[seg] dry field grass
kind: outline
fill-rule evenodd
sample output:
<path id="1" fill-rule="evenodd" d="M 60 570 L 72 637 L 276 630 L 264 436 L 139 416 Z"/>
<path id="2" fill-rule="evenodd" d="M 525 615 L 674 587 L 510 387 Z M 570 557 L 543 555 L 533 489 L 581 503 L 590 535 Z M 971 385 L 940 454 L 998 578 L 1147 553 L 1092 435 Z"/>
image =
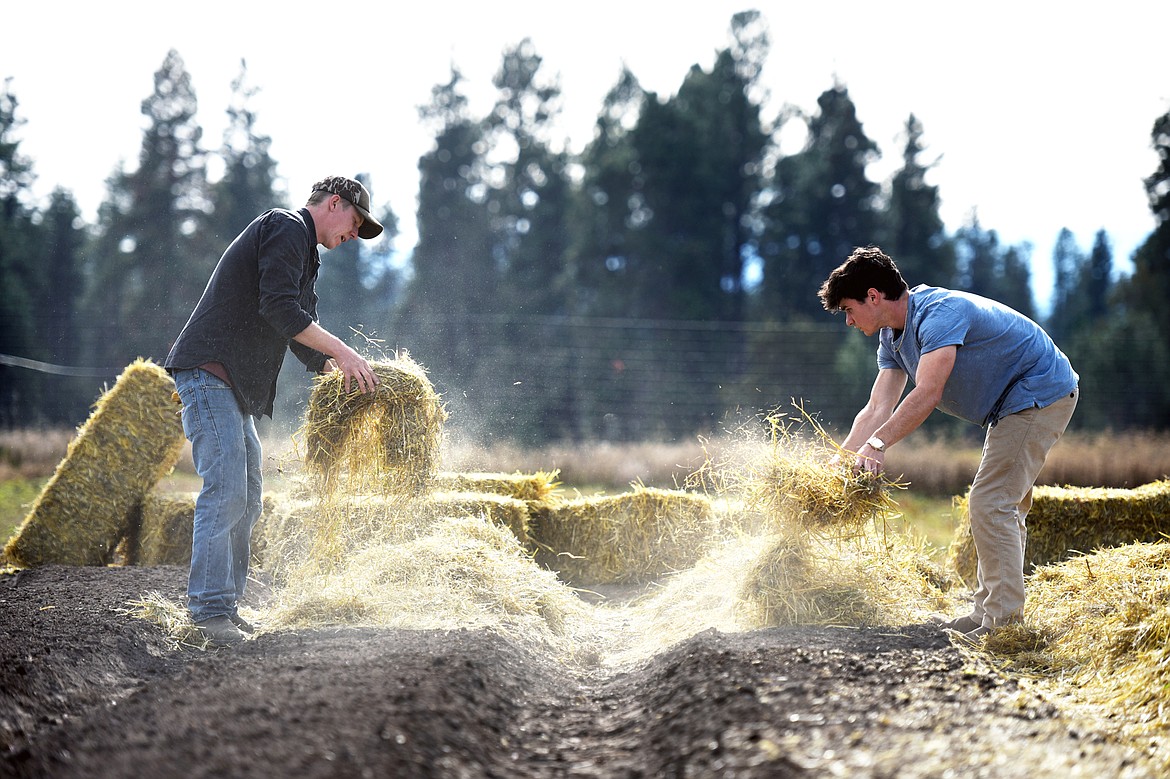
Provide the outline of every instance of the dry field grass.
<path id="1" fill-rule="evenodd" d="M 553 444 L 535 449 L 503 443 L 488 447 L 450 445 L 444 453 L 443 467 L 452 471 L 518 473 L 558 470 L 563 487 L 586 494 L 624 491 L 633 483 L 665 489 L 680 488 L 714 453 L 740 442 L 695 440 L 678 443 L 629 443 L 595 442 Z M 910 486 L 896 496 L 905 522 L 917 527 L 934 545 L 946 547 L 953 529 L 950 499 L 965 492 L 979 462 L 978 443 L 912 437 L 891 450 L 887 467 Z M 1170 477 L 1170 433 L 1140 432 L 1069 434 L 1056 446 L 1040 479 L 1041 484 L 1104 487 L 1133 487 Z M 68 429 L 32 429 L 0 431 L 0 535 L 6 538 L 24 516 L 24 510 L 61 460 L 75 431 Z M 266 441 L 266 459 L 270 467 L 269 484 L 278 485 L 286 469 L 296 468 L 294 446 L 287 436 Z M 187 447 L 166 486 L 188 491 L 198 489 L 199 479 L 194 473 Z"/>

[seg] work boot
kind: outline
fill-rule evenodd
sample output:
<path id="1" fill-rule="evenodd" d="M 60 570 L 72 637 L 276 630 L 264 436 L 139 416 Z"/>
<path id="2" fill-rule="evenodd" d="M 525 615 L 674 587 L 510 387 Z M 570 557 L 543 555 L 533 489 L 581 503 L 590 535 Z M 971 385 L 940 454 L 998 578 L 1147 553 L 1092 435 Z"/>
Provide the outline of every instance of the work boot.
<path id="1" fill-rule="evenodd" d="M 251 635 L 255 633 L 256 627 L 238 614 L 238 612 L 235 612 L 229 615 L 229 618 L 235 627 L 244 634 Z"/>
<path id="2" fill-rule="evenodd" d="M 953 645 L 975 649 L 982 647 L 983 641 L 995 628 L 980 626 L 965 632 L 953 629 L 944 629 L 944 631 L 950 639 Z"/>
<path id="3" fill-rule="evenodd" d="M 929 621 L 943 631 L 949 630 L 964 634 L 968 633 L 975 630 L 981 626 L 981 622 L 977 622 L 971 615 L 966 615 L 947 620 L 944 616 L 936 615 L 931 617 Z"/>
<path id="4" fill-rule="evenodd" d="M 227 615 L 219 615 L 195 623 L 196 630 L 206 641 L 208 646 L 219 648 L 233 646 L 244 641 L 246 637 Z"/>

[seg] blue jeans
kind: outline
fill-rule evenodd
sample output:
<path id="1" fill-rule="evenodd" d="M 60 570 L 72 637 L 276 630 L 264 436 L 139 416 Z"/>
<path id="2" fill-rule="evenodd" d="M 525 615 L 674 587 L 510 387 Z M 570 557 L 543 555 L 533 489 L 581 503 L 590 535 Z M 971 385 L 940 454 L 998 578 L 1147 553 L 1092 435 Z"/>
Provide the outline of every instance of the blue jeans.
<path id="1" fill-rule="evenodd" d="M 195 505 L 191 561 L 188 585 L 188 607 L 195 622 L 217 616 L 234 614 L 245 590 L 250 560 L 250 539 L 253 527 L 260 515 L 262 503 L 262 450 L 253 418 L 242 410 L 231 387 L 219 378 L 200 369 L 178 370 L 174 375 L 176 386 L 183 403 L 182 421 L 185 435 L 192 445 L 193 463 L 204 484 Z"/>

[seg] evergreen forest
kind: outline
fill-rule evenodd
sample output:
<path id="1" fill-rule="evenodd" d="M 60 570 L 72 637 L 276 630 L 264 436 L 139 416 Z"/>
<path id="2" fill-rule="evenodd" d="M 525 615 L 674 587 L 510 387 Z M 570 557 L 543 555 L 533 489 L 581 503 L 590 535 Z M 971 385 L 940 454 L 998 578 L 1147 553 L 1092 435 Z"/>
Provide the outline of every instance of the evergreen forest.
<path id="1" fill-rule="evenodd" d="M 456 425 L 469 437 L 531 445 L 560 441 L 671 441 L 716 433 L 732 416 L 800 406 L 831 429 L 846 429 L 865 400 L 876 369 L 873 343 L 821 308 L 816 292 L 823 278 L 857 246 L 877 244 L 896 259 L 907 281 L 963 289 L 999 300 L 1042 323 L 1073 362 L 1084 390 L 1072 428 L 1095 431 L 1170 428 L 1170 113 L 1151 118 L 1150 140 L 1160 162 L 1144 182 L 1156 228 L 1130 258 L 1132 273 L 1119 273 L 1108 233 L 1102 228 L 1086 247 L 1066 228 L 1056 239 L 1052 308 L 1041 318 L 1031 289 L 1032 247 L 1006 244 L 974 214 L 952 231 L 939 216 L 940 192 L 929 180 L 928 129 L 910 113 L 894 153 L 901 163 L 887 180 L 873 181 L 868 172 L 881 155 L 844 83 L 829 83 L 812 110 L 763 115 L 759 76 L 771 45 L 765 19 L 751 11 L 733 16 L 727 43 L 709 68 L 692 66 L 671 96 L 644 90 L 635 73 L 624 70 L 597 110 L 593 140 L 579 153 L 568 153 L 550 131 L 565 98 L 530 39 L 504 49 L 493 83 L 498 99 L 485 116 L 472 113 L 457 65 L 417 111 L 435 143 L 418 161 L 418 214 L 378 213 L 387 230 L 377 242 L 348 242 L 325 254 L 317 289 L 321 324 L 373 358 L 404 348 L 427 369 Z M 0 96 L 0 428 L 79 425 L 100 393 L 135 357 L 163 360 L 226 246 L 252 218 L 273 206 L 300 208 L 305 199 L 288 197 L 251 104 L 257 90 L 241 62 L 222 140 L 206 139 L 196 119 L 197 99 L 180 52 L 171 50 L 155 74 L 136 166 L 113 169 L 94 223 L 84 221 L 70 191 L 59 186 L 44 203 L 30 196 L 37 165 L 22 152 L 19 93 L 7 79 Z M 308 376 L 290 353 L 283 371 L 275 423 L 295 427 L 308 394 Z M 394 245 L 403 218 L 417 219 L 417 245 Z M 782 155 L 778 135 L 796 126 L 804 146 Z M 937 413 L 928 424 L 945 430 L 953 423 Z M 369 171 L 323 171 L 363 177 Z"/>

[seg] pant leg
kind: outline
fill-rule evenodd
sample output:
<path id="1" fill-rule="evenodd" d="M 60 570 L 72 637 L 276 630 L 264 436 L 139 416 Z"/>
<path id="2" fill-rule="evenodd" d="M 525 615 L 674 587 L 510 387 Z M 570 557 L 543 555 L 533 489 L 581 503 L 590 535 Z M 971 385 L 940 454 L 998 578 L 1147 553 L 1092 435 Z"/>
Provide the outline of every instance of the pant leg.
<path id="1" fill-rule="evenodd" d="M 251 558 L 250 541 L 253 529 L 261 514 L 263 482 L 262 469 L 262 447 L 256 429 L 254 419 L 245 414 L 243 428 L 246 451 L 247 475 L 247 494 L 245 516 L 232 531 L 232 539 L 233 579 L 236 603 L 241 602 L 245 593 Z"/>
<path id="2" fill-rule="evenodd" d="M 236 588 L 234 579 L 233 532 L 246 519 L 248 499 L 248 447 L 244 430 L 245 420 L 252 421 L 241 410 L 232 390 L 225 382 L 203 370 L 176 371 L 175 382 L 184 405 L 182 414 L 184 431 L 191 444 L 194 465 L 204 484 L 196 500 L 188 590 L 188 606 L 195 621 L 233 613 L 236 608 Z"/>
<path id="3" fill-rule="evenodd" d="M 968 506 L 978 562 L 973 618 L 989 628 L 1021 619 L 1025 602 L 1024 583 L 1024 557 L 1027 533 L 1026 516 L 1031 507 L 1033 486 L 1051 449 L 1063 434 L 1077 404 L 1077 392 L 1043 409 L 1032 408 L 1005 417 L 988 431 L 979 468 L 969 494 Z"/>

